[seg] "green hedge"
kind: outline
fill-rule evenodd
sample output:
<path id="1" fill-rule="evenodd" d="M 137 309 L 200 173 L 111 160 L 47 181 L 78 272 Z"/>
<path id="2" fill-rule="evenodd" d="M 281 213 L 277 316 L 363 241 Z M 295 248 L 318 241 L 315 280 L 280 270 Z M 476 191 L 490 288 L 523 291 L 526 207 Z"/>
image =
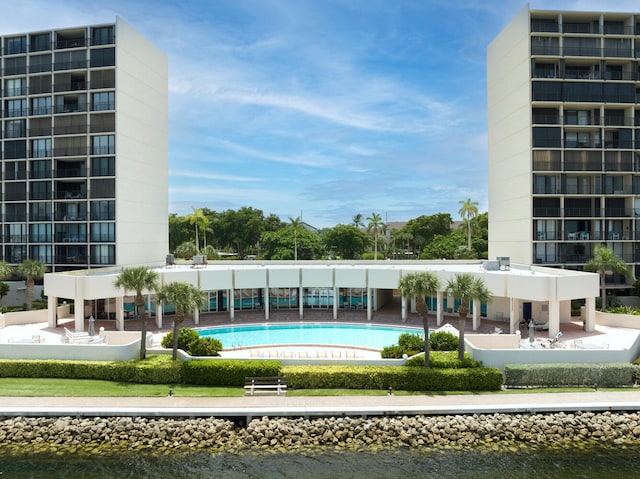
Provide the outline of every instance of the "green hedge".
<path id="1" fill-rule="evenodd" d="M 549 387 L 572 386 L 588 386 L 617 387 L 634 385 L 638 378 L 638 367 L 628 363 L 582 364 L 566 364 L 540 364 L 526 365 L 518 364 L 505 366 L 505 387 Z"/>
<path id="2" fill-rule="evenodd" d="M 172 361 L 170 355 L 150 355 L 146 360 L 116 361 L 82 361 L 60 360 L 0 360 L 0 377 L 51 378 L 78 379 L 93 379 L 123 382 L 154 384 L 172 384 L 181 382 L 181 362 Z"/>
<path id="3" fill-rule="evenodd" d="M 244 361 L 232 360 L 191 360 L 182 363 L 182 378 L 184 383 L 188 384 L 212 386 L 244 386 L 246 377 L 261 377 L 278 376 L 282 375 L 280 361 L 274 360 L 248 360 Z"/>
<path id="4" fill-rule="evenodd" d="M 458 358 L 458 351 L 431 351 L 429 357 L 429 363 L 431 368 L 438 368 L 442 369 L 451 368 L 477 368 L 482 367 L 482 362 L 471 358 L 467 352 L 461 362 Z M 424 352 L 411 358 L 406 362 L 406 366 L 415 367 L 424 366 Z"/>
<path id="5" fill-rule="evenodd" d="M 282 366 L 282 374 L 286 376 L 288 387 L 300 389 L 384 389 L 391 387 L 398 390 L 419 391 L 464 391 L 497 390 L 501 389 L 503 379 L 502 372 L 495 368 L 452 369 L 441 369 L 417 367 L 369 366 Z"/>

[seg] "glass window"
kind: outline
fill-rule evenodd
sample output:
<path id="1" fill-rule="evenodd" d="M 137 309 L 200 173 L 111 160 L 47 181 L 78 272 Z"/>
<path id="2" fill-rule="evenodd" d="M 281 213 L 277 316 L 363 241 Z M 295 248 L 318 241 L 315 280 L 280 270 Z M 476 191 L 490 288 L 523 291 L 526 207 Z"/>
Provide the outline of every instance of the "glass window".
<path id="1" fill-rule="evenodd" d="M 106 45 L 114 43 L 114 26 L 109 26 L 107 27 L 94 27 L 92 30 L 92 45 Z"/>
<path id="2" fill-rule="evenodd" d="M 32 99 L 32 115 L 44 115 L 52 113 L 52 102 L 51 97 L 38 97 Z"/>
<path id="3" fill-rule="evenodd" d="M 91 186 L 90 193 L 92 198 L 115 198 L 115 179 L 92 179 L 91 182 Z"/>
<path id="4" fill-rule="evenodd" d="M 9 120 L 5 121 L 5 138 L 15 138 L 24 137 L 26 134 L 26 120 L 23 119 L 19 120 Z"/>
<path id="5" fill-rule="evenodd" d="M 19 243 L 27 241 L 27 224 L 16 223 L 12 224 L 5 225 L 5 242 L 9 243 Z"/>
<path id="6" fill-rule="evenodd" d="M 50 35 L 49 33 L 44 33 L 40 34 L 35 34 L 31 35 L 30 44 L 30 52 L 46 51 L 51 49 Z"/>
<path id="7" fill-rule="evenodd" d="M 91 264 L 115 264 L 115 245 L 91 245 Z"/>
<path id="8" fill-rule="evenodd" d="M 91 221 L 100 220 L 115 220 L 115 201 L 109 200 L 111 201 L 93 201 L 90 203 L 91 215 Z"/>
<path id="9" fill-rule="evenodd" d="M 26 116 L 27 112 L 27 106 L 26 99 L 18 99 L 14 100 L 5 100 L 5 117 L 11 117 Z"/>
<path id="10" fill-rule="evenodd" d="M 30 234 L 29 232 L 31 242 L 51 242 L 52 238 L 52 231 L 50 223 L 38 223 L 34 224 L 30 224 L 29 226 Z"/>
<path id="11" fill-rule="evenodd" d="M 29 207 L 30 211 L 30 221 L 52 221 L 52 206 L 51 202 L 40 202 L 38 203 L 30 203 Z"/>
<path id="12" fill-rule="evenodd" d="M 40 139 L 32 140 L 31 149 L 31 158 L 42 158 L 51 156 L 51 139 L 47 138 L 48 139 Z"/>
<path id="13" fill-rule="evenodd" d="M 90 242 L 115 242 L 115 223 L 91 223 L 90 238 Z"/>
<path id="14" fill-rule="evenodd" d="M 24 53 L 26 53 L 26 36 L 21 36 L 19 37 L 5 38 L 5 54 L 10 55 Z"/>
<path id="15" fill-rule="evenodd" d="M 47 264 L 53 263 L 52 259 L 52 255 L 51 251 L 52 251 L 51 245 L 30 245 L 30 258 L 41 262 Z"/>
<path id="16" fill-rule="evenodd" d="M 30 200 L 52 200 L 52 187 L 50 181 L 38 181 L 36 182 L 31 182 L 29 186 L 30 188 Z"/>
<path id="17" fill-rule="evenodd" d="M 13 159 L 26 158 L 26 140 L 20 140 L 8 141 L 8 140 L 4 142 L 4 159 Z"/>
<path id="18" fill-rule="evenodd" d="M 21 96 L 26 95 L 26 78 L 17 78 L 13 79 L 7 79 L 5 82 L 5 89 L 4 93 L 6 97 L 15 96 Z"/>
<path id="19" fill-rule="evenodd" d="M 55 52 L 54 63 L 55 63 L 54 68 L 56 70 L 64 70 L 73 69 L 86 68 L 86 54 L 85 50 L 80 50 L 76 51 Z"/>
<path id="20" fill-rule="evenodd" d="M 92 136 L 92 154 L 96 155 L 109 154 L 115 154 L 115 136 L 111 135 Z"/>
<path id="21" fill-rule="evenodd" d="M 111 110 L 115 109 L 115 92 L 101 92 L 92 94 L 92 110 L 95 111 Z"/>
<path id="22" fill-rule="evenodd" d="M 26 161 L 6 161 L 4 167 L 4 176 L 5 180 L 26 179 Z"/>
<path id="23" fill-rule="evenodd" d="M 33 160 L 30 165 L 30 178 L 35 179 L 51 178 L 51 160 Z"/>
<path id="24" fill-rule="evenodd" d="M 92 49 L 90 55 L 91 55 L 91 59 L 90 63 L 91 67 L 115 66 L 115 48 L 102 48 L 100 49 Z"/>
<path id="25" fill-rule="evenodd" d="M 26 251 L 26 245 L 9 245 L 5 247 L 5 260 L 9 263 L 20 263 L 27 258 Z"/>
<path id="26" fill-rule="evenodd" d="M 115 157 L 96 157 L 91 160 L 91 176 L 115 176 Z"/>
<path id="27" fill-rule="evenodd" d="M 26 58 L 24 55 L 19 57 L 6 57 L 4 61 L 4 75 L 17 75 L 26 73 Z"/>
<path id="28" fill-rule="evenodd" d="M 44 55 L 35 55 L 30 57 L 29 64 L 29 73 L 46 72 L 51 71 L 51 65 L 52 59 L 51 54 L 46 54 Z"/>
<path id="29" fill-rule="evenodd" d="M 26 182 L 10 182 L 5 184 L 5 201 L 19 201 L 26 200 Z"/>
<path id="30" fill-rule="evenodd" d="M 16 222 L 25 222 L 27 218 L 26 215 L 26 203 L 9 203 L 5 205 L 5 221 Z M 25 227 L 25 239 L 26 237 L 26 225 Z"/>

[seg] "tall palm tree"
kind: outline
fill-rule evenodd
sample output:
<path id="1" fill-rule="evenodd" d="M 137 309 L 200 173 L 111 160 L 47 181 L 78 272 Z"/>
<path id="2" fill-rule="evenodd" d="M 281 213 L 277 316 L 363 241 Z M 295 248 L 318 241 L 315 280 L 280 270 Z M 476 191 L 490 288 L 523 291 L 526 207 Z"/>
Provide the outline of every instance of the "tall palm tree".
<path id="1" fill-rule="evenodd" d="M 179 330 L 178 326 L 184 321 L 186 312 L 198 310 L 205 304 L 205 299 L 204 294 L 198 287 L 186 282 L 171 282 L 161 287 L 158 291 L 156 296 L 158 300 L 176 307 L 176 312 L 173 323 L 173 352 L 172 356 L 173 360 L 177 360 L 178 338 Z"/>
<path id="2" fill-rule="evenodd" d="M 359 229 L 363 227 L 364 227 L 363 219 L 363 215 L 359 213 L 352 217 L 352 222 L 355 227 Z"/>
<path id="3" fill-rule="evenodd" d="M 193 213 L 186 216 L 190 224 L 195 225 L 195 242 L 198 253 L 200 250 L 198 235 L 199 226 L 203 224 L 208 220 L 204 214 L 201 208 L 197 208 L 192 207 Z"/>
<path id="4" fill-rule="evenodd" d="M 374 212 L 370 216 L 366 218 L 369 222 L 367 227 L 370 234 L 372 234 L 374 241 L 374 259 L 377 260 L 377 250 L 379 233 L 384 230 L 385 226 L 380 215 Z"/>
<path id="5" fill-rule="evenodd" d="M 26 279 L 26 310 L 28 311 L 32 310 L 34 292 L 35 280 L 40 279 L 43 277 L 46 271 L 46 265 L 38 260 L 26 259 L 17 266 L 17 272 Z"/>
<path id="6" fill-rule="evenodd" d="M 290 225 L 289 225 L 293 231 L 294 235 L 294 260 L 297 261 L 297 255 L 298 251 L 297 244 L 297 238 L 298 232 L 302 224 L 301 219 L 299 216 L 295 218 L 289 217 Z"/>
<path id="7" fill-rule="evenodd" d="M 114 286 L 125 289 L 125 294 L 129 291 L 135 291 L 135 297 L 134 302 L 136 309 L 140 312 L 141 322 L 141 335 L 140 360 L 145 359 L 146 355 L 146 320 L 145 299 L 143 295 L 143 291 L 151 292 L 158 289 L 158 275 L 156 271 L 151 270 L 145 266 L 136 266 L 138 267 L 125 268 L 121 271 L 114 282 Z"/>
<path id="8" fill-rule="evenodd" d="M 398 289 L 403 298 L 409 298 L 416 297 L 416 304 L 417 310 L 422 319 L 425 339 L 425 353 L 424 366 L 429 368 L 430 360 L 429 333 L 428 318 L 428 308 L 425 299 L 426 296 L 432 296 L 436 294 L 441 287 L 440 281 L 436 274 L 431 272 L 417 272 L 404 275 L 400 280 L 398 285 Z"/>
<path id="9" fill-rule="evenodd" d="M 472 201 L 469 197 L 467 200 L 460 200 L 461 207 L 459 213 L 463 220 L 466 224 L 468 241 L 467 249 L 471 250 L 471 219 L 478 215 L 478 202 Z"/>
<path id="10" fill-rule="evenodd" d="M 620 258 L 616 254 L 612 249 L 602 245 L 597 245 L 594 249 L 594 256 L 584 265 L 584 270 L 599 273 L 601 294 L 601 309 L 603 310 L 607 308 L 606 297 L 606 283 L 605 279 L 607 274 L 616 273 L 622 274 L 628 279 L 630 275 L 629 266 Z"/>
<path id="11" fill-rule="evenodd" d="M 458 360 L 463 360 L 465 350 L 464 335 L 466 319 L 469 312 L 469 303 L 476 300 L 486 303 L 491 300 L 491 293 L 489 289 L 482 278 L 477 278 L 468 272 L 461 274 L 456 274 L 454 278 L 449 280 L 446 287 L 449 294 L 456 299 L 460 300 L 460 304 L 458 308 L 459 320 Z"/>

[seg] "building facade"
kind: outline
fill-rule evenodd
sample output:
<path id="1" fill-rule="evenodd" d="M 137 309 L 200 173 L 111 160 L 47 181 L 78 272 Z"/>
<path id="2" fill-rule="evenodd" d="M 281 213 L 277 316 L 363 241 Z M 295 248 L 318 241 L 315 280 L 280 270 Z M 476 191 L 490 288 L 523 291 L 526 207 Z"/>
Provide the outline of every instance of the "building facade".
<path id="1" fill-rule="evenodd" d="M 168 251 L 168 147 L 167 56 L 126 23 L 118 18 L 115 23 L 0 36 L 0 112 L 1 180 L 0 257 L 12 265 L 29 258 L 43 261 L 53 272 L 155 261 Z"/>
<path id="2" fill-rule="evenodd" d="M 489 257 L 508 256 L 516 262 L 580 270 L 592 256 L 596 245 L 604 244 L 631 266 L 635 276 L 640 278 L 640 14 L 544 11 L 530 10 L 527 5 L 488 46 L 487 63 L 489 162 Z M 625 284 L 623 276 L 613 276 L 607 280 L 615 288 Z"/>

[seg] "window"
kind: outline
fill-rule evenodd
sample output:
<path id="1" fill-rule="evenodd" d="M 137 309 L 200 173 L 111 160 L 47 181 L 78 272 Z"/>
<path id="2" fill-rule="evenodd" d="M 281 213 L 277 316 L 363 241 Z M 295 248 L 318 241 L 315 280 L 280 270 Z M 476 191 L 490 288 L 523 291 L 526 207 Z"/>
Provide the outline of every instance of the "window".
<path id="1" fill-rule="evenodd" d="M 109 154 L 115 154 L 115 136 L 111 135 L 105 135 L 103 136 L 96 136 L 92 137 L 92 154 L 96 155 Z"/>
<path id="2" fill-rule="evenodd" d="M 4 61 L 4 75 L 18 75 L 26 73 L 26 59 L 25 55 L 20 57 L 6 57 Z"/>
<path id="3" fill-rule="evenodd" d="M 51 202 L 41 202 L 39 203 L 32 203 L 29 205 L 30 213 L 30 221 L 52 221 L 52 211 Z"/>
<path id="4" fill-rule="evenodd" d="M 25 224 L 15 223 L 17 224 L 10 224 L 5 226 L 5 243 L 19 243 L 27 241 L 27 225 Z"/>
<path id="5" fill-rule="evenodd" d="M 18 99 L 14 100 L 5 100 L 5 117 L 11 117 L 26 116 L 27 112 L 27 106 L 26 99 Z"/>
<path id="6" fill-rule="evenodd" d="M 102 48 L 100 49 L 94 49 L 90 51 L 91 59 L 90 63 L 91 67 L 115 66 L 115 48 Z"/>
<path id="7" fill-rule="evenodd" d="M 115 176 L 115 157 L 98 157 L 91 160 L 91 176 Z"/>
<path id="8" fill-rule="evenodd" d="M 45 224 L 39 223 L 29 225 L 30 234 L 29 234 L 31 243 L 32 242 L 40 243 L 45 242 L 51 242 L 52 236 L 51 224 L 43 223 Z"/>
<path id="9" fill-rule="evenodd" d="M 30 178 L 35 179 L 42 179 L 51 177 L 51 160 L 33 160 L 30 165 Z"/>
<path id="10" fill-rule="evenodd" d="M 5 38 L 5 54 L 8 55 L 18 54 L 22 53 L 26 53 L 26 36 L 19 36 L 21 37 Z"/>
<path id="11" fill-rule="evenodd" d="M 26 182 L 11 182 L 5 184 L 5 201 L 21 201 L 26 200 Z"/>
<path id="12" fill-rule="evenodd" d="M 12 222 L 26 222 L 26 203 L 15 203 L 13 204 L 5 204 L 5 221 Z M 25 240 L 26 238 L 26 225 L 25 227 Z"/>
<path id="13" fill-rule="evenodd" d="M 30 57 L 29 66 L 29 73 L 46 72 L 51 71 L 51 65 L 52 59 L 51 54 L 46 54 L 44 55 L 36 55 Z"/>
<path id="14" fill-rule="evenodd" d="M 9 245 L 5 247 L 5 260 L 9 263 L 20 263 L 27 258 L 26 251 L 26 245 Z"/>
<path id="15" fill-rule="evenodd" d="M 56 224 L 56 241 L 61 242 L 86 242 L 86 224 L 82 223 L 68 223 L 64 224 Z"/>
<path id="16" fill-rule="evenodd" d="M 91 245 L 91 263 L 104 265 L 105 264 L 115 264 L 115 245 Z"/>
<path id="17" fill-rule="evenodd" d="M 29 186 L 30 186 L 30 200 L 52 200 L 52 187 L 50 181 L 38 181 L 36 182 L 31 182 Z"/>
<path id="18" fill-rule="evenodd" d="M 30 258 L 41 262 L 47 264 L 53 263 L 51 249 L 51 245 L 31 245 L 30 250 Z"/>
<path id="19" fill-rule="evenodd" d="M 5 138 L 15 138 L 24 137 L 26 134 L 26 120 L 22 119 L 23 120 L 9 120 L 5 121 Z"/>
<path id="20" fill-rule="evenodd" d="M 114 26 L 109 26 L 107 27 L 94 27 L 92 30 L 92 45 L 106 45 L 115 43 L 114 38 Z"/>
<path id="21" fill-rule="evenodd" d="M 115 109 L 115 92 L 101 92 L 92 94 L 92 110 L 95 111 L 111 110 Z"/>
<path id="22" fill-rule="evenodd" d="M 531 39 L 531 53 L 534 55 L 559 55 L 559 40 L 557 37 L 553 37 L 533 36 Z"/>
<path id="23" fill-rule="evenodd" d="M 26 140 L 16 140 L 12 141 L 4 141 L 4 159 L 11 159 L 26 158 Z"/>
<path id="24" fill-rule="evenodd" d="M 14 79 L 7 79 L 5 82 L 5 88 L 4 92 L 6 97 L 15 96 L 21 96 L 26 95 L 26 78 L 18 78 Z"/>
<path id="25" fill-rule="evenodd" d="M 9 180 L 26 179 L 26 161 L 6 161 L 4 168 L 4 176 L 5 180 Z"/>
<path id="26" fill-rule="evenodd" d="M 91 223 L 90 238 L 90 242 L 115 242 L 115 223 Z"/>
<path id="27" fill-rule="evenodd" d="M 32 99 L 32 115 L 44 115 L 52 113 L 52 104 L 51 97 L 40 97 Z"/>
<path id="28" fill-rule="evenodd" d="M 35 34 L 31 35 L 30 46 L 30 52 L 46 51 L 51 49 L 50 35 L 49 33 L 45 33 L 41 34 Z"/>
<path id="29" fill-rule="evenodd" d="M 51 139 L 47 138 L 48 139 L 42 139 L 32 140 L 31 149 L 31 158 L 42 158 L 51 156 Z"/>
<path id="30" fill-rule="evenodd" d="M 91 215 L 91 221 L 100 220 L 115 220 L 115 201 L 93 201 L 90 203 Z"/>
<path id="31" fill-rule="evenodd" d="M 81 50 L 77 51 L 55 52 L 54 62 L 55 64 L 54 66 L 55 70 L 64 70 L 73 69 L 86 68 L 86 54 L 85 50 Z"/>
<path id="32" fill-rule="evenodd" d="M 90 190 L 91 198 L 115 198 L 115 179 L 92 179 L 91 182 L 91 188 Z"/>
<path id="33" fill-rule="evenodd" d="M 533 127 L 533 147 L 561 147 L 561 129 L 554 127 Z"/>

